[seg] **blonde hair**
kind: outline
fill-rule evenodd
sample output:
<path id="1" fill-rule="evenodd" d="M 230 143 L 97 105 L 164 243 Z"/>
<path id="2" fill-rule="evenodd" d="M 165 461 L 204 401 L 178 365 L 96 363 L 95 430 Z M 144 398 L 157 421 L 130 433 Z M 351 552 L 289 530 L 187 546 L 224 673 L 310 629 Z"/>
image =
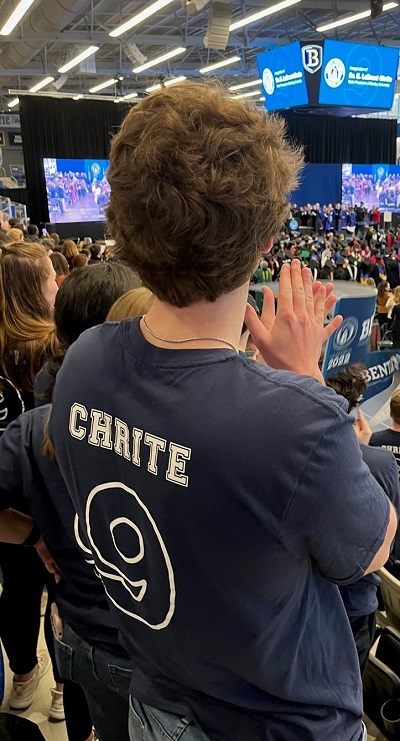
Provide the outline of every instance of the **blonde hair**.
<path id="1" fill-rule="evenodd" d="M 11 228 L 7 233 L 8 238 L 12 241 L 15 242 L 19 242 L 23 240 L 24 236 L 23 232 L 21 229 L 17 228 Z"/>
<path id="2" fill-rule="evenodd" d="M 56 334 L 49 307 L 43 294 L 43 287 L 51 272 L 51 264 L 44 248 L 36 243 L 19 242 L 2 245 L 0 253 L 0 369 L 14 384 L 20 390 L 32 392 L 34 377 L 40 369 L 47 355 L 54 353 L 57 346 Z"/>
<path id="3" fill-rule="evenodd" d="M 117 322 L 129 317 L 133 318 L 146 314 L 150 309 L 154 299 L 153 295 L 147 288 L 139 287 L 128 292 L 115 301 L 108 314 L 106 321 L 113 321 Z"/>
<path id="4" fill-rule="evenodd" d="M 395 303 L 398 304 L 400 303 L 400 286 L 397 286 L 394 290 L 393 294 Z"/>
<path id="5" fill-rule="evenodd" d="M 375 282 L 373 278 L 367 278 L 365 284 L 369 286 L 369 287 L 376 288 L 376 286 Z"/>

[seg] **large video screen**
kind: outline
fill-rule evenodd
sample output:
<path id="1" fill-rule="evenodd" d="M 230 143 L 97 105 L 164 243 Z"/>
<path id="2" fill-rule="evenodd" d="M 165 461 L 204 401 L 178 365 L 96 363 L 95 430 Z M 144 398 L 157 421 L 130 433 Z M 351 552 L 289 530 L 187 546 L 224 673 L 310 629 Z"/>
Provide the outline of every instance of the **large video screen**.
<path id="1" fill-rule="evenodd" d="M 257 60 L 264 93 L 266 98 L 265 105 L 268 111 L 274 111 L 297 106 L 307 105 L 309 101 L 305 76 L 302 61 L 300 42 L 296 41 L 288 45 L 278 47 L 258 55 Z"/>
<path id="2" fill-rule="evenodd" d="M 382 211 L 400 211 L 400 166 L 396 165 L 379 164 L 367 165 L 342 164 L 342 204 L 353 206 L 362 201 L 368 210 L 376 206 Z"/>
<path id="3" fill-rule="evenodd" d="M 105 221 L 105 208 L 108 203 L 110 190 L 106 177 L 109 164 L 108 160 L 96 159 L 65 159 L 45 158 L 43 162 L 46 185 L 50 223 L 64 223 L 98 221 Z"/>
<path id="4" fill-rule="evenodd" d="M 319 95 L 319 103 L 324 105 L 345 106 L 355 108 L 390 109 L 393 105 L 399 57 L 399 49 L 363 44 L 358 44 L 329 40 L 325 40 L 324 45 Z"/>

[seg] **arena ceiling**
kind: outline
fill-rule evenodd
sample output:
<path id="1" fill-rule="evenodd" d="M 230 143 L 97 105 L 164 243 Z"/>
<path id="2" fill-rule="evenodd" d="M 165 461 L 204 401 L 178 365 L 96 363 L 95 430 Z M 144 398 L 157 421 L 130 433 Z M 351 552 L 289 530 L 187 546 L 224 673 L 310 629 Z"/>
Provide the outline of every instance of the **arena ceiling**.
<path id="1" fill-rule="evenodd" d="M 0 93 L 2 106 L 5 111 L 12 97 L 9 90 L 28 90 L 48 76 L 55 78 L 41 92 L 47 94 L 63 94 L 88 95 L 89 89 L 111 79 L 124 78 L 101 91 L 101 95 L 113 99 L 137 92 L 140 97 L 146 89 L 161 80 L 182 76 L 201 79 L 199 69 L 236 55 L 239 60 L 214 72 L 229 84 L 237 84 L 258 78 L 256 55 L 264 50 L 299 39 L 310 43 L 329 38 L 400 47 L 400 3 L 373 20 L 367 18 L 321 33 L 316 29 L 331 22 L 370 9 L 369 0 L 299 0 L 291 6 L 230 32 L 226 49 L 206 49 L 204 43 L 209 17 L 214 5 L 206 0 L 194 0 L 197 10 L 189 14 L 183 0 L 170 0 L 169 4 L 121 36 L 111 37 L 110 32 L 152 4 L 153 0 L 39 0 L 34 0 L 27 13 L 9 36 L 0 36 Z M 231 10 L 233 22 L 277 4 L 278 0 L 222 0 Z M 76 67 L 61 77 L 59 70 L 67 61 L 92 45 L 100 48 L 89 58 L 86 69 Z M 137 75 L 132 71 L 145 58 L 151 60 L 178 47 L 186 49 L 175 57 Z M 0 30 L 18 4 L 19 0 L 0 0 Z"/>

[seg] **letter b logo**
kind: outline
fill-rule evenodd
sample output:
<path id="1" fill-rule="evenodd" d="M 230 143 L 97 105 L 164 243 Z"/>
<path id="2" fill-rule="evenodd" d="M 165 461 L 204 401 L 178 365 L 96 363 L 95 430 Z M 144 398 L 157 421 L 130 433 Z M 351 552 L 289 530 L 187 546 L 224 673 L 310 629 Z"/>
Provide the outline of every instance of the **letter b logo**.
<path id="1" fill-rule="evenodd" d="M 307 45 L 302 47 L 302 60 L 304 69 L 311 74 L 315 73 L 320 69 L 322 65 L 322 61 L 323 51 L 322 46 L 316 45 Z"/>

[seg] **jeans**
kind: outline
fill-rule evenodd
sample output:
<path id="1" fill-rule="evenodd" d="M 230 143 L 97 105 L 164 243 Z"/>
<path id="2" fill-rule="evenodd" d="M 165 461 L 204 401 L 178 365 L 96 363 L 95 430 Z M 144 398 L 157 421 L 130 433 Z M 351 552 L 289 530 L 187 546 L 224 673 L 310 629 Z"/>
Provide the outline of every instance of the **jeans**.
<path id="1" fill-rule="evenodd" d="M 76 635 L 68 626 L 64 625 L 63 637 L 61 641 L 55 638 L 56 657 L 61 676 L 81 685 L 85 693 L 92 718 L 99 741 L 129 741 L 128 725 L 129 707 L 129 686 L 131 674 L 131 670 L 122 658 L 114 656 L 90 645 Z"/>
<path id="2" fill-rule="evenodd" d="M 143 704 L 131 697 L 130 699 L 129 732 L 130 741 L 209 741 L 209 739 L 190 719 L 161 710 Z"/>
<path id="3" fill-rule="evenodd" d="M 207 736 L 187 718 L 148 706 L 140 703 L 131 696 L 130 701 L 129 730 L 130 741 L 209 741 L 209 737 Z M 363 735 L 361 741 L 367 741 L 367 730 L 363 722 L 362 725 L 362 731 Z"/>

